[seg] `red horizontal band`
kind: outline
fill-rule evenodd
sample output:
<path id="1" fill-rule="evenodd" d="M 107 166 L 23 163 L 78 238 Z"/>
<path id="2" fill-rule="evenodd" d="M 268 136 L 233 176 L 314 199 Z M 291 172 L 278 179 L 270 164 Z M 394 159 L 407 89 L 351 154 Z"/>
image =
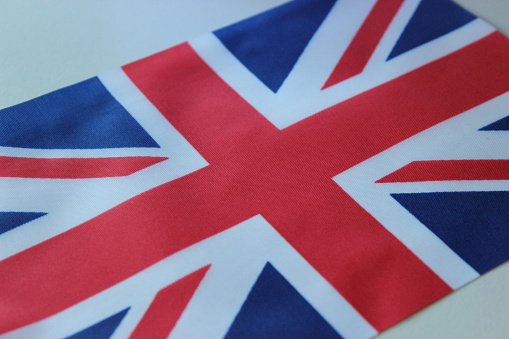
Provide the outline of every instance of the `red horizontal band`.
<path id="1" fill-rule="evenodd" d="M 97 178 L 126 176 L 160 162 L 169 159 L 164 157 L 123 157 L 101 158 L 36 158 L 10 157 L 2 156 L 0 159 L 0 177 L 39 178 L 64 179 Z"/>

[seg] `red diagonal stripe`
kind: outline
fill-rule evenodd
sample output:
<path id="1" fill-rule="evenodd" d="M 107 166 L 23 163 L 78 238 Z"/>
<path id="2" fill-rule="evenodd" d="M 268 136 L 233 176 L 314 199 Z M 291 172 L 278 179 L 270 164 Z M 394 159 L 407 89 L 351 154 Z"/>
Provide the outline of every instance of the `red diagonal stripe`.
<path id="1" fill-rule="evenodd" d="M 356 75 L 362 72 L 367 63 L 390 23 L 403 2 L 403 0 L 381 0 L 376 3 L 352 41 L 336 66 L 329 78 L 326 82 L 322 89 L 329 87 Z"/>
<path id="2" fill-rule="evenodd" d="M 0 177 L 40 178 L 61 179 L 72 179 L 91 178 L 114 177 L 126 176 L 143 169 L 168 159 L 164 157 L 123 157 L 101 158 L 34 158 L 12 157 L 0 156 Z"/>
<path id="3" fill-rule="evenodd" d="M 147 97 L 208 162 L 209 166 L 139 195 L 75 228 L 0 262 L 0 332 L 5 332 L 52 315 L 112 286 L 172 254 L 256 215 L 260 214 L 372 324 L 379 330 L 385 329 L 448 293 L 452 290 L 406 247 L 333 182 L 333 176 L 432 126 L 509 91 L 509 43 L 499 32 L 493 34 L 458 51 L 387 83 L 352 98 L 280 131 L 272 125 L 226 84 L 185 44 L 181 45 L 125 67 L 125 71 Z"/>
<path id="4" fill-rule="evenodd" d="M 131 339 L 158 338 L 167 338 L 170 334 L 187 305 L 210 267 L 209 265 L 184 277 L 159 291 L 141 320 L 129 338 Z"/>
<path id="5" fill-rule="evenodd" d="M 378 183 L 410 182 L 437 181 L 474 180 L 509 180 L 509 160 L 438 160 L 436 161 L 416 161 L 412 162 L 398 170 L 376 181 Z"/>

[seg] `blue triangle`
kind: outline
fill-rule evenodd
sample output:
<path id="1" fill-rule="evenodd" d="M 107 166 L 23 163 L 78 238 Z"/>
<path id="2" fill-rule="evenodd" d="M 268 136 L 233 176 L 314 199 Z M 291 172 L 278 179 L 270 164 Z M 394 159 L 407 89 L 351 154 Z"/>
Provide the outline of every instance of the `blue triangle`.
<path id="1" fill-rule="evenodd" d="M 430 193 L 396 194 L 392 195 L 398 202 L 434 233 L 471 266 L 481 274 L 495 267 L 509 259 L 509 191 L 494 191 L 492 192 L 448 192 Z"/>
<path id="2" fill-rule="evenodd" d="M 449 0 L 422 0 L 414 13 L 387 59 L 388 60 L 442 36 L 468 23 L 476 18 L 476 17 L 453 2 Z"/>
<path id="3" fill-rule="evenodd" d="M 227 334 L 224 339 L 239 338 L 263 338 L 267 339 L 294 338 L 342 338 L 295 289 L 271 264 L 267 263 L 241 308 Z"/>
<path id="4" fill-rule="evenodd" d="M 15 228 L 38 218 L 43 216 L 47 214 L 42 212 L 0 212 L 0 234 L 4 233 Z"/>
<path id="5" fill-rule="evenodd" d="M 129 309 L 129 307 L 120 312 L 113 315 L 73 335 L 66 338 L 68 339 L 105 339 L 110 338 L 125 316 Z"/>
<path id="6" fill-rule="evenodd" d="M 506 117 L 499 120 L 480 129 L 478 130 L 483 131 L 509 131 L 509 116 Z"/>
<path id="7" fill-rule="evenodd" d="M 7 108 L 0 111 L 0 146 L 41 149 L 87 149 L 137 147 L 160 147 L 138 123 L 112 96 L 97 77 L 61 89 L 18 105 Z"/>
<path id="8" fill-rule="evenodd" d="M 278 90 L 312 37 L 330 10 L 336 0 L 297 0 L 245 20 L 214 32 L 214 33 L 231 52 L 255 75 L 268 87 L 274 92 Z"/>

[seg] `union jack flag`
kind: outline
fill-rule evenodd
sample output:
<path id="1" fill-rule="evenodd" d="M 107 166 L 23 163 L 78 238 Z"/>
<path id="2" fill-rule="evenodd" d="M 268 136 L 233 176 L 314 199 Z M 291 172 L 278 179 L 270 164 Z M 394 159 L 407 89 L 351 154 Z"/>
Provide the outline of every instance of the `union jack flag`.
<path id="1" fill-rule="evenodd" d="M 2 338 L 282 338 L 370 338 L 509 259 L 509 147 L 509 116 L 506 108 L 509 101 L 509 43 L 495 28 L 448 0 L 297 0 L 99 76 L 0 111 L 0 333 Z"/>

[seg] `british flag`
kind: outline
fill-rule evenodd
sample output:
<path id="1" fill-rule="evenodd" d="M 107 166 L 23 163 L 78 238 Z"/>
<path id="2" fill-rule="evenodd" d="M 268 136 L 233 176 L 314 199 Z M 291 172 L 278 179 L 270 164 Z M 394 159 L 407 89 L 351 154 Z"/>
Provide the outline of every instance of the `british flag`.
<path id="1" fill-rule="evenodd" d="M 494 28 L 448 0 L 297 0 L 99 76 L 0 111 L 0 332 L 3 338 L 345 338 L 367 338 L 373 336 L 509 259 L 509 147 L 509 113 L 509 42 Z"/>

